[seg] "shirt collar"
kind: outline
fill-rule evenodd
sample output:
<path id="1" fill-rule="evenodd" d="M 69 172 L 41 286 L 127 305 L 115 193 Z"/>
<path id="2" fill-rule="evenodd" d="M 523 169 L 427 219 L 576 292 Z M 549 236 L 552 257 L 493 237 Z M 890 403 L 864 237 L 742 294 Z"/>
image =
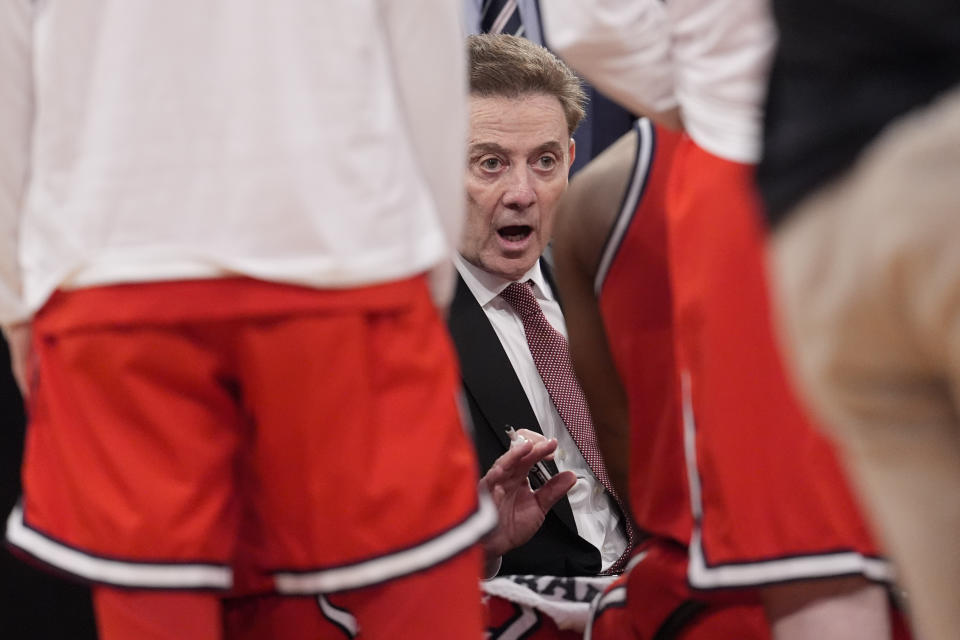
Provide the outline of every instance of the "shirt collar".
<path id="1" fill-rule="evenodd" d="M 490 302 L 498 297 L 501 291 L 513 282 L 486 271 L 463 258 L 460 254 L 456 253 L 454 257 L 454 264 L 469 289 L 482 307 L 486 307 Z M 534 285 L 533 289 L 535 297 L 541 300 L 554 300 L 553 293 L 546 281 L 541 268 L 539 259 L 518 281 L 523 282 L 531 279 Z"/>

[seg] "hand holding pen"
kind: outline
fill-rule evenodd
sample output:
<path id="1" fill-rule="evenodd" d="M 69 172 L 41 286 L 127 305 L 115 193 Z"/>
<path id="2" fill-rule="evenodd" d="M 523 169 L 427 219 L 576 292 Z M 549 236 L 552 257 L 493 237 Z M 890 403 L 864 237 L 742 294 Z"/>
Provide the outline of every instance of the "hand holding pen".
<path id="1" fill-rule="evenodd" d="M 524 442 L 531 442 L 535 444 L 547 441 L 547 438 L 541 434 L 525 429 L 516 430 L 512 425 L 506 425 L 506 431 L 510 439 L 511 444 L 511 448 Z M 531 484 L 536 487 L 543 486 L 552 477 L 551 473 L 543 462 L 542 459 L 553 460 L 553 454 L 551 453 L 536 461 L 530 471 Z"/>
<path id="2" fill-rule="evenodd" d="M 499 525 L 483 540 L 488 561 L 528 541 L 541 526 L 547 513 L 566 493 L 576 482 L 576 475 L 568 470 L 551 477 L 544 466 L 541 472 L 545 479 L 543 485 L 534 489 L 528 479 L 533 469 L 545 459 L 550 459 L 557 447 L 557 441 L 526 430 L 515 431 L 510 449 L 497 459 L 480 481 L 479 489 L 488 491 L 498 509 Z"/>

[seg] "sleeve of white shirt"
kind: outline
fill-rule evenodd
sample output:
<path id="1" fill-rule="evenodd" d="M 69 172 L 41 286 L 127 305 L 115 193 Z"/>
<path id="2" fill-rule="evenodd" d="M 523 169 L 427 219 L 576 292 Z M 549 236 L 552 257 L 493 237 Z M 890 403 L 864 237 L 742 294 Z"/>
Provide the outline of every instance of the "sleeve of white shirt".
<path id="1" fill-rule="evenodd" d="M 448 239 L 451 252 L 457 246 L 464 217 L 464 169 L 465 165 L 467 109 L 466 105 L 467 83 L 461 4 L 447 0 L 382 0 L 381 10 L 394 66 L 397 87 L 417 161 L 433 197 L 439 220 Z M 446 305 L 453 294 L 454 275 L 452 262 L 448 260 L 438 267 L 442 272 L 434 274 L 434 282 L 441 281 L 438 303 Z"/>
<path id="2" fill-rule="evenodd" d="M 668 111 L 677 106 L 671 56 L 671 40 L 669 19 L 661 0 L 550 0 L 540 4 L 546 44 L 602 92 L 639 115 L 651 115 Z"/>
<path id="3" fill-rule="evenodd" d="M 33 9 L 29 0 L 4 0 L 0 5 L 0 325 L 7 326 L 25 320 L 26 313 L 22 298 L 18 243 L 20 212 L 28 175 L 30 142 L 33 115 L 33 101 L 31 61 L 32 19 Z"/>

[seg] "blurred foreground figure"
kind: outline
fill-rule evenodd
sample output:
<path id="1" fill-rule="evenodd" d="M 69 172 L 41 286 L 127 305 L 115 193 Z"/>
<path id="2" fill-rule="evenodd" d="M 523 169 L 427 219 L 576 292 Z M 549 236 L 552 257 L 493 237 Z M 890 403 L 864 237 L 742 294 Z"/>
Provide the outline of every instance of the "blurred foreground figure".
<path id="1" fill-rule="evenodd" d="M 954 0 L 806 2 L 774 0 L 774 8 L 781 37 L 770 82 L 763 161 L 758 176 L 774 231 L 772 266 L 783 337 L 801 388 L 841 443 L 869 510 L 899 567 L 919 636 L 927 640 L 956 639 L 960 631 L 960 344 L 960 124 L 960 7 Z"/>
<path id="2" fill-rule="evenodd" d="M 0 8 L 0 140 L 0 320 L 9 339 L 30 415 L 24 467 L 24 498 L 7 521 L 7 539 L 24 556 L 91 583 L 102 638 L 155 638 L 480 637 L 479 539 L 494 523 L 493 507 L 477 499 L 476 461 L 458 415 L 456 362 L 437 306 L 428 289 L 427 271 L 449 262 L 463 212 L 464 67 L 458 11 L 443 1 L 254 2 L 247 0 L 37 3 L 13 0 Z M 438 291 L 452 293 L 452 268 L 438 273 Z"/>
<path id="3" fill-rule="evenodd" d="M 774 342 L 764 273 L 762 217 L 753 179 L 760 146 L 762 98 L 775 38 L 767 4 L 763 0 L 559 1 L 543 4 L 547 37 L 556 50 L 600 89 L 660 122 L 684 128 L 676 142 L 648 127 L 640 130 L 635 157 L 619 160 L 620 187 L 574 186 L 570 194 L 574 215 L 582 220 L 574 231 L 557 235 L 558 261 L 578 247 L 579 263 L 560 273 L 579 271 L 580 301 L 598 296 L 612 356 L 622 378 L 632 434 L 631 485 L 638 523 L 655 537 L 635 555 L 630 573 L 601 600 L 594 628 L 596 638 L 646 638 L 682 628 L 689 638 L 874 639 L 892 637 L 886 582 L 892 577 L 858 511 L 830 442 L 817 431 L 792 392 Z M 647 361 L 642 336 L 668 341 L 672 332 L 675 352 L 660 355 L 663 381 Z M 598 437 L 625 433 L 627 408 L 598 421 Z M 650 389 L 665 385 L 675 405 L 650 403 Z M 586 230 L 598 217 L 607 221 L 608 234 Z M 677 510 L 677 500 L 657 504 L 670 494 L 686 499 Z M 664 309 L 672 308 L 672 327 L 664 327 Z M 576 355 L 579 325 L 570 322 Z M 666 232 L 655 223 L 666 212 Z M 585 358 L 604 349 L 585 347 Z M 622 439 L 605 447 L 626 449 Z M 620 211 L 614 224 L 609 211 Z M 663 152 L 673 144 L 672 158 Z M 628 204 L 619 209 L 625 191 Z"/>

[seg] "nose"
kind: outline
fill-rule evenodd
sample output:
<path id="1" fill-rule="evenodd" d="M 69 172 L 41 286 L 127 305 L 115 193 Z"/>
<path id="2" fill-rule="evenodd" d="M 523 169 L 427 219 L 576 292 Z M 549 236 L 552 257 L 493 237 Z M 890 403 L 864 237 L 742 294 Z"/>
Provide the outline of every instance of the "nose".
<path id="1" fill-rule="evenodd" d="M 505 191 L 503 195 L 503 204 L 507 207 L 512 209 L 523 210 L 533 205 L 536 200 L 536 193 L 533 187 L 533 178 L 530 174 L 530 170 L 526 166 L 515 168 L 507 177 L 507 182 Z"/>

